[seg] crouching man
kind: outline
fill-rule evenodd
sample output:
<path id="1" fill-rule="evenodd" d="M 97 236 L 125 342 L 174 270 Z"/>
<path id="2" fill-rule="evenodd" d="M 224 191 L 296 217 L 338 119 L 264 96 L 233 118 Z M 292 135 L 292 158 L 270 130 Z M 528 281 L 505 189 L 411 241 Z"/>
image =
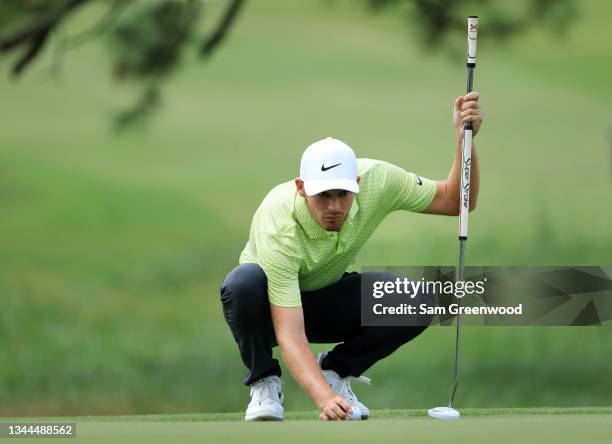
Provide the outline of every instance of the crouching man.
<path id="1" fill-rule="evenodd" d="M 221 286 L 221 299 L 225 318 L 237 343 L 243 362 L 248 369 L 244 382 L 250 388 L 251 398 L 245 414 L 245 420 L 283 420 L 283 397 L 280 362 L 273 358 L 272 349 L 278 345 L 283 360 L 295 379 L 319 408 L 321 420 L 367 419 L 370 411 L 353 393 L 350 382 L 354 379 L 368 382 L 362 373 L 422 333 L 429 321 L 419 322 L 417 326 L 395 327 L 361 326 L 361 279 L 382 280 L 396 277 L 384 274 L 347 272 L 362 246 L 388 214 L 397 210 L 444 215 L 457 215 L 459 211 L 462 130 L 464 121 L 472 121 L 474 136 L 478 133 L 483 117 L 476 92 L 455 99 L 454 124 L 457 131 L 454 161 L 448 179 L 439 181 L 430 180 L 383 161 L 357 158 L 349 146 L 337 139 L 327 138 L 314 143 L 305 150 L 301 159 L 300 176 L 294 180 L 278 185 L 268 193 L 253 217 L 249 239 L 240 257 L 239 265 L 227 275 Z M 474 147 L 472 156 L 471 205 L 473 210 L 477 199 L 479 179 L 478 157 Z M 309 343 L 339 343 L 330 351 L 314 358 Z M 434 304 L 426 297 L 421 295 L 416 304 Z"/>

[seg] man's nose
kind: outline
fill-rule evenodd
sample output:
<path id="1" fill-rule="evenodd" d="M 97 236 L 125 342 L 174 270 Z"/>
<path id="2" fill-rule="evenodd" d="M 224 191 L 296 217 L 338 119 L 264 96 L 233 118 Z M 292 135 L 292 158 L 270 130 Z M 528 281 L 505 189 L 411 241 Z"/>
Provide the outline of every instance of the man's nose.
<path id="1" fill-rule="evenodd" d="M 328 210 L 331 211 L 336 212 L 340 211 L 341 208 L 339 199 L 329 199 L 328 204 Z"/>

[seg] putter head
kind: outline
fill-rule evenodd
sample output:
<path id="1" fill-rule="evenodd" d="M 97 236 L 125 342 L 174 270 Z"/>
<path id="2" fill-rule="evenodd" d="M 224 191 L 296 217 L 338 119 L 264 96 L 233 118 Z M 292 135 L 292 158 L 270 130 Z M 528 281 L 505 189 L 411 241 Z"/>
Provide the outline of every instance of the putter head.
<path id="1" fill-rule="evenodd" d="M 446 420 L 455 420 L 460 418 L 460 412 L 450 407 L 436 407 L 428 410 L 428 415 L 433 418 L 437 419 Z"/>

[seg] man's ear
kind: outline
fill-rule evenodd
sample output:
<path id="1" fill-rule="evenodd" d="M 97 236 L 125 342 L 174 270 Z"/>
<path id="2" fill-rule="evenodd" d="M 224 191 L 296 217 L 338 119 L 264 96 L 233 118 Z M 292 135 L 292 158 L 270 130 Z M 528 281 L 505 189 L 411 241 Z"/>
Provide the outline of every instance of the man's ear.
<path id="1" fill-rule="evenodd" d="M 356 177 L 356 182 L 359 184 L 361 177 L 359 176 Z"/>
<path id="2" fill-rule="evenodd" d="M 296 186 L 296 190 L 299 195 L 305 198 L 306 196 L 306 194 L 304 188 L 304 183 L 299 177 L 294 180 Z"/>

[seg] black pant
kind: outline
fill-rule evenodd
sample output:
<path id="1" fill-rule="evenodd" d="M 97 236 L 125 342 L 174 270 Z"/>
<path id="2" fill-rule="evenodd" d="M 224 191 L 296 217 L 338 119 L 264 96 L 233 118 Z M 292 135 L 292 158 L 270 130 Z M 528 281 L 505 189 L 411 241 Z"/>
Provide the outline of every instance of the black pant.
<path id="1" fill-rule="evenodd" d="M 354 272 L 344 274 L 338 282 L 318 290 L 301 293 L 306 335 L 310 343 L 339 343 L 328 354 L 322 365 L 323 369 L 333 370 L 343 377 L 360 375 L 378 361 L 386 357 L 424 331 L 431 318 L 421 326 L 389 327 L 361 326 L 360 298 L 362 274 Z M 281 369 L 277 360 L 272 357 L 272 348 L 278 345 L 273 328 L 267 291 L 267 278 L 258 264 L 246 263 L 238 266 L 229 273 L 222 284 L 220 290 L 224 316 L 239 347 L 242 359 L 248 371 L 243 382 L 248 385 L 261 378 L 272 375 L 281 375 Z M 396 276 L 384 273 L 363 273 L 364 277 L 380 280 L 390 279 L 394 280 Z M 436 304 L 426 297 L 422 296 L 419 303 Z"/>

